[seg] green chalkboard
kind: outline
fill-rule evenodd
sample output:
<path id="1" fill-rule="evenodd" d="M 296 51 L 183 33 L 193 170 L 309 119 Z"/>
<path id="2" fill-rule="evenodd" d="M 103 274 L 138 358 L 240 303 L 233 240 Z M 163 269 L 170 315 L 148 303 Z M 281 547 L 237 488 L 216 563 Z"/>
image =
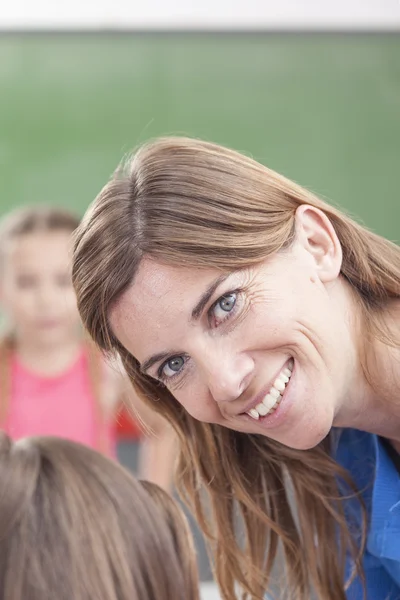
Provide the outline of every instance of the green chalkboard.
<path id="1" fill-rule="evenodd" d="M 359 216 L 368 226 L 394 240 L 400 240 L 399 161 L 400 137 L 400 35 L 360 34 L 105 34 L 67 34 L 3 35 L 0 39 L 0 213 L 20 203 L 47 202 L 69 205 L 81 213 L 103 185 L 123 154 L 145 139 L 162 134 L 188 134 L 225 144 L 247 153 Z"/>

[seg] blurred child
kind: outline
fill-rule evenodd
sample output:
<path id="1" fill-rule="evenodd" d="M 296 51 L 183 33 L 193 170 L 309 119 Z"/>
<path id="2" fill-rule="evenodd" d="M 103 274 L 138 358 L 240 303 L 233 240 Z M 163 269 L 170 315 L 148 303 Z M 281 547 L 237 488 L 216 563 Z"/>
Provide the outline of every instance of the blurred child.
<path id="1" fill-rule="evenodd" d="M 80 222 L 76 217 L 59 208 L 35 206 L 18 210 L 5 217 L 0 224 L 0 303 L 5 317 L 6 333 L 0 343 L 0 427 L 15 439 L 31 435 L 51 435 L 75 440 L 109 455 L 115 455 L 115 418 L 118 402 L 122 394 L 126 394 L 128 387 L 120 371 L 106 363 L 83 335 L 71 280 L 70 253 L 71 235 Z M 139 401 L 133 397 L 141 419 L 156 433 L 149 437 L 143 447 L 142 470 L 146 476 L 169 487 L 173 450 L 167 425 L 148 411 L 141 415 Z"/>
<path id="2" fill-rule="evenodd" d="M 0 598 L 11 600 L 199 600 L 199 587 L 192 541 L 185 517 L 167 494 L 154 485 L 141 484 L 121 466 L 85 446 L 57 438 L 29 438 L 13 442 L 3 433 L 0 437 L 0 479 L 2 483 L 0 498 Z"/>

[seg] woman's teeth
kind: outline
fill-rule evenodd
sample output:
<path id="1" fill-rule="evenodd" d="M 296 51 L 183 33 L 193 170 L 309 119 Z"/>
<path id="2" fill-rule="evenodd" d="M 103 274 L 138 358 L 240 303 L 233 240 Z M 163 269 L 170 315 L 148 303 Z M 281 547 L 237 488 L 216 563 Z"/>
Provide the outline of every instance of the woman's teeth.
<path id="1" fill-rule="evenodd" d="M 274 383 L 270 390 L 263 400 L 263 401 L 247 412 L 249 416 L 256 420 L 263 416 L 265 416 L 274 412 L 281 401 L 283 393 L 291 377 L 294 364 L 293 358 L 289 360 L 288 366 L 283 369 L 274 382 Z"/>

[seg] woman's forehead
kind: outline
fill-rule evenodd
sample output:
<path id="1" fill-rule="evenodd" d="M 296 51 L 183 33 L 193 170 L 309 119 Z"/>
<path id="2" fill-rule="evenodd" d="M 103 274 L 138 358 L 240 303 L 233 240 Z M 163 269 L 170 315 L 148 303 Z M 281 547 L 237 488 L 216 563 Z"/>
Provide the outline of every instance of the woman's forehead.
<path id="1" fill-rule="evenodd" d="M 124 293 L 121 299 L 124 301 L 130 296 L 134 297 L 136 306 L 145 306 L 151 302 L 151 306 L 156 300 L 167 304 L 170 300 L 179 298 L 182 302 L 186 299 L 189 303 L 201 293 L 208 284 L 216 278 L 221 277 L 221 271 L 214 268 L 206 268 L 187 266 L 182 266 L 160 263 L 152 259 L 145 258 L 141 262 L 139 268 L 131 285 L 128 291 L 131 290 L 132 294 Z"/>
<path id="2" fill-rule="evenodd" d="M 221 274 L 219 270 L 185 267 L 158 263 L 151 259 L 144 259 L 141 263 L 133 282 L 116 302 L 110 312 L 110 318 L 111 326 L 122 343 L 136 356 L 132 349 L 133 337 L 140 336 L 145 336 L 147 340 L 157 337 L 161 329 L 166 330 L 170 327 L 176 327 L 177 323 L 187 322 L 194 306 L 208 284 Z"/>

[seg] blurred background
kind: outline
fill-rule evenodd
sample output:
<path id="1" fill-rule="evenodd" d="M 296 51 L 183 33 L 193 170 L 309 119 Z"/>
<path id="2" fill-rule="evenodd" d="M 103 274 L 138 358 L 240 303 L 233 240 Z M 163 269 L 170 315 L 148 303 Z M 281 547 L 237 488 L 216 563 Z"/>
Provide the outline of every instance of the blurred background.
<path id="1" fill-rule="evenodd" d="M 338 0 L 332 4 L 315 0 L 246 1 L 210 0 L 190 4 L 181 0 L 134 2 L 115 0 L 57 3 L 35 0 L 11 2 L 0 11 L 0 211 L 2 215 L 17 205 L 47 203 L 68 207 L 81 215 L 126 153 L 147 138 L 167 134 L 185 134 L 224 144 L 250 155 L 352 213 L 375 231 L 398 243 L 400 237 L 399 164 L 400 136 L 400 2 L 396 0 Z M 120 459 L 135 470 L 129 426 L 125 422 L 120 438 Z M 211 578 L 202 544 L 199 538 L 199 562 L 203 581 Z M 218 597 L 211 583 L 203 585 L 206 600 Z"/>

